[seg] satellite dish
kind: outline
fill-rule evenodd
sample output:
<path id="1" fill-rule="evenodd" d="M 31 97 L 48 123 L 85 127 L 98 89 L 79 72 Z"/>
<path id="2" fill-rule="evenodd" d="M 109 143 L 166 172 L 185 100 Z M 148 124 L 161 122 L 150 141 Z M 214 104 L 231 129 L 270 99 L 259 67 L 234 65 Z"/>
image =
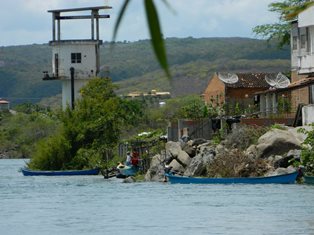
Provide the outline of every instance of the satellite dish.
<path id="1" fill-rule="evenodd" d="M 225 83 L 232 84 L 237 83 L 239 79 L 237 75 L 233 73 L 218 73 L 218 78 Z"/>
<path id="2" fill-rule="evenodd" d="M 277 88 L 285 88 L 289 86 L 290 85 L 290 81 L 286 76 L 281 73 L 277 73 L 279 74 L 275 77 L 272 77 L 268 75 L 265 76 L 265 81 L 271 86 Z"/>

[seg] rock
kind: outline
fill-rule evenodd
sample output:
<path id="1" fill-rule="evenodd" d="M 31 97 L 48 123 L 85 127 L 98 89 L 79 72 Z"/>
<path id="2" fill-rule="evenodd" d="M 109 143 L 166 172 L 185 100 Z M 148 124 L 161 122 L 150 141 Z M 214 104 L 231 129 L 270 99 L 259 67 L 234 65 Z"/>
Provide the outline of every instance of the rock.
<path id="1" fill-rule="evenodd" d="M 126 178 L 121 182 L 126 183 L 132 183 L 136 182 L 135 178 L 131 176 L 130 176 Z"/>
<path id="2" fill-rule="evenodd" d="M 158 182 L 163 180 L 164 178 L 164 169 L 165 155 L 162 155 L 158 154 L 153 157 L 151 161 L 150 167 L 148 170 L 145 175 L 145 180 L 148 181 L 156 181 Z"/>
<path id="3" fill-rule="evenodd" d="M 190 156 L 184 151 L 180 150 L 182 151 L 179 151 L 178 156 L 176 160 L 184 167 L 188 166 L 190 164 L 191 160 Z"/>
<path id="4" fill-rule="evenodd" d="M 268 157 L 268 161 L 273 163 L 282 159 L 284 157 L 280 155 L 274 155 L 276 156 L 272 156 Z"/>
<path id="5" fill-rule="evenodd" d="M 167 142 L 165 146 L 166 150 L 167 154 L 168 153 L 175 158 L 177 158 L 177 157 L 179 153 L 179 151 L 183 150 L 181 148 L 181 146 L 179 142 L 168 141 L 170 142 Z"/>
<path id="6" fill-rule="evenodd" d="M 206 143 L 208 143 L 208 141 L 204 139 L 200 138 L 196 139 L 192 141 L 192 146 L 196 146 Z"/>
<path id="7" fill-rule="evenodd" d="M 169 167 L 172 167 L 172 171 L 183 173 L 185 170 L 183 166 L 175 159 L 173 159 L 169 165 Z"/>
<path id="8" fill-rule="evenodd" d="M 274 171 L 269 172 L 264 176 L 273 176 L 287 174 L 295 172 L 297 170 L 294 167 L 290 166 L 287 168 L 278 168 Z"/>
<path id="9" fill-rule="evenodd" d="M 272 155 L 281 155 L 287 153 L 289 150 L 294 149 L 300 149 L 301 147 L 302 142 L 293 135 L 291 133 L 289 130 L 272 129 L 272 130 L 266 133 L 262 136 L 259 138 L 257 146 L 257 156 L 262 158 L 266 158 Z"/>
<path id="10" fill-rule="evenodd" d="M 195 146 L 190 145 L 192 144 L 187 143 L 182 146 L 182 150 L 185 151 L 192 159 L 196 154 L 196 150 Z"/>
<path id="11" fill-rule="evenodd" d="M 300 132 L 300 129 L 304 129 L 306 131 L 311 131 L 313 129 L 312 126 L 300 126 L 302 127 L 290 128 L 287 130 L 297 139 L 301 142 L 302 142 L 306 139 L 307 135 L 307 134 Z"/>
<path id="12" fill-rule="evenodd" d="M 293 159 L 293 156 L 286 156 L 288 157 L 283 157 L 280 159 L 274 162 L 274 167 L 277 168 L 286 168 L 290 166 L 291 165 L 290 160 Z"/>
<path id="13" fill-rule="evenodd" d="M 292 157 L 296 160 L 300 160 L 301 158 L 301 154 L 302 150 L 296 149 L 292 150 L 291 150 L 287 153 L 287 157 L 293 156 Z"/>
<path id="14" fill-rule="evenodd" d="M 215 156 L 214 152 L 213 152 L 206 155 L 202 154 L 195 156 L 192 160 L 190 164 L 186 169 L 184 173 L 184 175 L 189 176 L 202 176 L 206 171 L 207 166 L 212 162 L 215 157 Z"/>

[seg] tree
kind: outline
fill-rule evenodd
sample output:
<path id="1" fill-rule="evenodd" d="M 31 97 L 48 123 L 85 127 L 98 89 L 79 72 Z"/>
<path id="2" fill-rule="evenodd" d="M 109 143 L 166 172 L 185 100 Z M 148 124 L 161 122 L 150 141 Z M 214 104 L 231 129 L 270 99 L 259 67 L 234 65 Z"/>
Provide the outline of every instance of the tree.
<path id="1" fill-rule="evenodd" d="M 267 39 L 268 40 L 277 40 L 280 47 L 290 44 L 290 37 L 291 21 L 295 19 L 298 15 L 300 13 L 314 4 L 314 2 L 307 0 L 286 0 L 282 2 L 276 2 L 269 4 L 269 11 L 279 13 L 279 22 L 272 24 L 266 24 L 257 26 L 252 30 L 255 34 Z"/>
<path id="2" fill-rule="evenodd" d="M 116 96 L 111 80 L 97 78 L 90 81 L 81 91 L 82 99 L 77 101 L 75 110 L 66 109 L 61 118 L 62 126 L 55 135 L 41 142 L 29 164 L 29 167 L 34 169 L 49 170 L 74 169 L 80 169 L 101 166 L 102 162 L 102 158 L 105 150 L 112 150 L 118 142 L 121 131 L 130 125 L 135 124 L 139 117 L 141 117 L 141 107 L 132 101 L 124 100 Z"/>

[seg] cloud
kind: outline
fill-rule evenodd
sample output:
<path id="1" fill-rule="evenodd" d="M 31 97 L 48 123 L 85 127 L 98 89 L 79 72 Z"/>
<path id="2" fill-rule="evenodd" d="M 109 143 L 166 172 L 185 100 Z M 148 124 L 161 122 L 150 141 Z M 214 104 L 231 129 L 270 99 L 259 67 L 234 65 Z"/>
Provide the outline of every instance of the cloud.
<path id="1" fill-rule="evenodd" d="M 277 16 L 268 11 L 268 4 L 274 0 L 198 0 L 194 1 L 174 0 L 168 1 L 175 13 L 164 5 L 162 1 L 156 0 L 159 15 L 163 31 L 165 37 L 226 37 L 233 36 L 248 37 L 252 36 L 252 28 L 257 25 L 276 21 Z M 100 27 L 101 39 L 109 41 L 112 39 L 112 31 L 120 8 L 125 0 L 51 0 L 47 1 L 41 0 L 10 0 L 1 3 L 0 14 L 0 30 L 1 34 L 0 41 L 0 46 L 9 45 L 27 44 L 31 42 L 36 43 L 47 43 L 51 38 L 51 14 L 46 11 L 52 9 L 73 8 L 80 7 L 104 5 L 105 1 L 114 7 L 110 11 L 111 19 L 101 20 Z M 130 5 L 119 30 L 117 40 L 122 40 L 133 41 L 141 39 L 145 39 L 149 37 L 147 27 L 145 14 L 142 1 L 136 0 L 130 2 Z M 88 21 L 76 21 L 62 23 L 62 37 L 67 38 L 85 38 L 90 36 L 90 26 Z"/>

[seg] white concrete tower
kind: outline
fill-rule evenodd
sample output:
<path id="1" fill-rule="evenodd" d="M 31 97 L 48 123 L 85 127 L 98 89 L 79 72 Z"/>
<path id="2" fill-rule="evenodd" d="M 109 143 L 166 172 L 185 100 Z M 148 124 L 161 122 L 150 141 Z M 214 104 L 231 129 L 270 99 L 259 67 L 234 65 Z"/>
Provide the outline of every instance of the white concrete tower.
<path id="1" fill-rule="evenodd" d="M 108 6 L 102 6 L 98 7 L 92 7 L 68 9 L 50 10 L 48 12 L 52 13 L 52 39 L 49 43 L 52 47 L 52 73 L 50 76 L 47 71 L 45 73 L 44 80 L 62 80 L 62 108 L 65 109 L 68 105 L 73 109 L 75 100 L 80 98 L 80 94 L 79 90 L 92 78 L 98 75 L 100 68 L 100 50 L 99 48 L 103 41 L 99 39 L 99 19 L 106 18 L 110 18 L 109 14 L 100 15 L 98 11 L 112 8 Z M 61 24 L 62 20 L 74 20 L 77 19 L 87 19 L 91 20 L 91 39 L 81 39 L 61 40 Z M 72 13 L 74 12 L 90 12 L 90 15 L 61 15 L 65 13 Z"/>

